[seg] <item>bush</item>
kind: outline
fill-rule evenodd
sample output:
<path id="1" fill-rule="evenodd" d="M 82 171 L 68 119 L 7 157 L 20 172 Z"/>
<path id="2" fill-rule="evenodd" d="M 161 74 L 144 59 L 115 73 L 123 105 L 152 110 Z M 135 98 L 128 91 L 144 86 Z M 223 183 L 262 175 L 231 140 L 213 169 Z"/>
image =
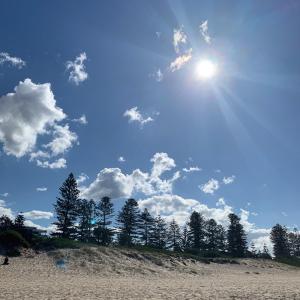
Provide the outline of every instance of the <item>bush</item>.
<path id="1" fill-rule="evenodd" d="M 1 232 L 0 235 L 0 244 L 4 249 L 12 251 L 20 247 L 23 247 L 28 248 L 29 246 L 29 244 L 24 238 L 21 234 L 13 230 L 6 230 L 8 231 Z"/>
<path id="2" fill-rule="evenodd" d="M 58 249 L 69 248 L 73 249 L 80 248 L 81 244 L 82 243 L 73 240 L 62 238 L 51 238 L 48 237 L 44 238 L 40 238 L 35 240 L 35 245 L 37 249 L 46 250 L 53 250 Z"/>

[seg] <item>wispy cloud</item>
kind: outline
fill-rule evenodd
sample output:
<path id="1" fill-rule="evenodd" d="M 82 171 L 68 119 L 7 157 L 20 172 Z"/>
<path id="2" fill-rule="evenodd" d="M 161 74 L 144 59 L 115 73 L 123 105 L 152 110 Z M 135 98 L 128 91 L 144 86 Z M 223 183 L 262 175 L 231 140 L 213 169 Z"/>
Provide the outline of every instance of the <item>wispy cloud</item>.
<path id="1" fill-rule="evenodd" d="M 43 192 L 47 191 L 47 187 L 37 187 L 36 190 L 38 192 Z"/>
<path id="2" fill-rule="evenodd" d="M 184 168 L 182 170 L 187 173 L 194 172 L 198 172 L 202 170 L 202 169 L 197 166 L 194 167 Z"/>
<path id="3" fill-rule="evenodd" d="M 60 158 L 52 162 L 48 161 L 43 161 L 37 160 L 37 166 L 44 168 L 55 169 L 67 168 L 67 164 L 66 159 L 62 158 Z"/>
<path id="4" fill-rule="evenodd" d="M 88 124 L 88 122 L 86 116 L 83 114 L 81 117 L 76 119 L 76 118 L 71 120 L 74 122 L 77 123 L 84 125 Z"/>
<path id="5" fill-rule="evenodd" d="M 24 212 L 23 214 L 25 218 L 33 220 L 44 219 L 49 219 L 54 216 L 52 212 L 45 211 L 33 210 L 32 211 Z"/>
<path id="6" fill-rule="evenodd" d="M 88 73 L 86 72 L 86 68 L 84 64 L 84 61 L 87 60 L 87 56 L 85 52 L 81 52 L 79 56 L 76 57 L 74 61 L 67 61 L 66 65 L 66 69 L 71 71 L 70 72 L 69 77 L 69 81 L 74 83 L 77 85 L 84 81 L 88 78 Z"/>
<path id="7" fill-rule="evenodd" d="M 206 43 L 210 44 L 211 42 L 211 38 L 208 33 L 208 20 L 205 20 L 204 22 L 200 24 L 199 28 L 200 28 L 201 35 L 202 35 Z"/>
<path id="8" fill-rule="evenodd" d="M 136 122 L 140 124 L 142 126 L 150 122 L 152 122 L 155 120 L 151 117 L 144 117 L 140 112 L 138 109 L 138 107 L 134 107 L 130 109 L 125 111 L 123 115 L 123 116 L 128 118 L 128 121 L 129 123 Z"/>
<path id="9" fill-rule="evenodd" d="M 124 157 L 122 156 L 121 155 L 118 159 L 119 162 L 125 162 L 126 161 Z"/>
<path id="10" fill-rule="evenodd" d="M 224 179 L 222 180 L 225 185 L 230 184 L 234 182 L 236 177 L 234 176 L 236 175 L 232 175 L 232 176 L 222 178 Z"/>
<path id="11" fill-rule="evenodd" d="M 187 36 L 183 30 L 183 26 L 182 26 L 178 29 L 174 29 L 173 34 L 173 43 L 174 49 L 177 54 L 180 52 L 180 45 L 182 44 L 186 44 L 187 42 Z"/>
<path id="12" fill-rule="evenodd" d="M 0 65 L 4 64 L 5 63 L 11 64 L 11 65 L 20 69 L 24 67 L 26 64 L 27 63 L 20 58 L 11 56 L 9 53 L 4 52 L 0 52 Z"/>
<path id="13" fill-rule="evenodd" d="M 10 195 L 8 194 L 10 193 L 6 192 L 2 194 L 0 194 L 0 196 L 7 197 Z"/>
<path id="14" fill-rule="evenodd" d="M 170 71 L 173 72 L 180 70 L 187 62 L 189 62 L 192 57 L 192 48 L 190 48 L 187 52 L 179 56 L 172 62 L 171 63 L 169 67 Z"/>
<path id="15" fill-rule="evenodd" d="M 84 182 L 89 179 L 89 176 L 87 174 L 83 173 L 81 173 L 76 180 L 78 185 L 79 184 L 80 184 Z"/>
<path id="16" fill-rule="evenodd" d="M 220 185 L 219 186 L 219 181 L 215 179 L 211 178 L 208 182 L 204 184 L 199 186 L 199 187 L 204 193 L 209 194 L 214 194 L 215 191 L 219 189 Z"/>

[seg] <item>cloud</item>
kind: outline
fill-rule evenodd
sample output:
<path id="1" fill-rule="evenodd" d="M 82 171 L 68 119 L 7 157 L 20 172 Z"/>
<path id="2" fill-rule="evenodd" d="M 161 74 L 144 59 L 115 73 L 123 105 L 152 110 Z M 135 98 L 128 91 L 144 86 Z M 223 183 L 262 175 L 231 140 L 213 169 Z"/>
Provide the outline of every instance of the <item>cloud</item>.
<path id="1" fill-rule="evenodd" d="M 173 72 L 180 70 L 192 57 L 192 48 L 190 48 L 187 52 L 179 56 L 172 62 L 171 63 L 169 67 L 170 71 Z"/>
<path id="2" fill-rule="evenodd" d="M 137 193 L 141 193 L 147 195 L 166 193 L 172 192 L 174 182 L 180 177 L 180 173 L 178 171 L 174 173 L 172 177 L 168 179 L 159 178 L 163 173 L 172 169 L 176 166 L 174 160 L 165 153 L 156 153 L 150 160 L 153 164 L 151 172 L 143 172 L 139 169 L 135 169 L 131 174 L 124 174 L 120 168 L 106 168 L 101 170 L 94 181 L 86 188 L 82 189 L 82 197 L 89 199 L 98 199 L 104 196 L 108 196 L 112 198 L 119 198 L 130 197 Z"/>
<path id="3" fill-rule="evenodd" d="M 25 220 L 24 225 L 30 227 L 34 227 L 39 230 L 46 231 L 48 235 L 49 234 L 50 234 L 56 231 L 57 229 L 56 225 L 52 224 L 46 227 L 35 223 L 30 220 Z"/>
<path id="4" fill-rule="evenodd" d="M 54 216 L 52 212 L 45 211 L 33 210 L 31 211 L 30 211 L 22 213 L 26 219 L 34 220 L 43 219 L 49 219 Z"/>
<path id="5" fill-rule="evenodd" d="M 156 215 L 160 214 L 168 220 L 172 220 L 174 218 L 179 224 L 183 225 L 188 219 L 192 211 L 197 211 L 203 214 L 204 217 L 208 219 L 213 218 L 220 224 L 224 225 L 228 225 L 228 214 L 233 212 L 232 207 L 226 205 L 221 208 L 210 208 L 206 205 L 197 200 L 193 199 L 184 198 L 178 195 L 168 194 L 161 195 L 155 195 L 151 197 L 144 199 L 139 200 L 138 202 L 141 209 L 147 208 L 152 214 Z"/>
<path id="6" fill-rule="evenodd" d="M 6 192 L 2 194 L 0 194 L 0 196 L 7 197 L 10 195 L 8 194 L 10 193 Z"/>
<path id="7" fill-rule="evenodd" d="M 55 169 L 67 168 L 67 164 L 66 159 L 62 158 L 60 158 L 52 162 L 48 161 L 44 161 L 36 160 L 37 164 L 37 166 L 44 168 Z"/>
<path id="8" fill-rule="evenodd" d="M 48 133 L 46 129 L 52 126 L 57 122 L 63 120 L 66 116 L 61 108 L 56 106 L 56 102 L 49 83 L 41 84 L 34 84 L 29 78 L 22 81 L 15 87 L 14 92 L 0 97 L 0 104 L 1 108 L 0 113 L 0 140 L 3 144 L 3 150 L 8 155 L 13 155 L 17 157 L 21 157 L 31 152 L 35 147 L 38 136 Z"/>
<path id="9" fill-rule="evenodd" d="M 88 124 L 87 120 L 85 115 L 83 114 L 80 118 L 76 119 L 72 119 L 73 122 L 78 123 L 84 125 Z"/>
<path id="10" fill-rule="evenodd" d="M 157 82 L 161 82 L 163 80 L 164 76 L 160 68 L 153 74 L 151 75 L 154 77 Z"/>
<path id="11" fill-rule="evenodd" d="M 66 69 L 71 71 L 70 72 L 69 77 L 69 81 L 74 83 L 77 85 L 84 81 L 88 78 L 88 74 L 85 67 L 84 62 L 87 58 L 87 56 L 85 52 L 81 52 L 79 56 L 76 57 L 74 61 L 67 61 L 66 65 Z"/>
<path id="12" fill-rule="evenodd" d="M 35 191 L 39 192 L 43 192 L 47 191 L 47 187 L 39 187 L 35 189 L 37 190 Z"/>
<path id="13" fill-rule="evenodd" d="M 194 167 L 184 168 L 182 170 L 187 173 L 196 172 L 198 172 L 202 170 L 202 169 L 197 166 Z"/>
<path id="14" fill-rule="evenodd" d="M 183 26 L 182 26 L 178 29 L 174 29 L 173 34 L 173 43 L 174 49 L 177 54 L 180 52 L 180 48 L 181 44 L 186 44 L 187 42 L 187 36 L 183 30 Z"/>
<path id="15" fill-rule="evenodd" d="M 203 37 L 206 43 L 209 44 L 211 43 L 211 38 L 208 33 L 208 20 L 207 20 L 202 23 L 201 23 L 199 27 L 201 34 Z"/>
<path id="16" fill-rule="evenodd" d="M 12 219 L 14 218 L 14 216 L 13 211 L 9 208 L 7 208 L 4 200 L 0 200 L 0 216 L 6 215 L 7 216 Z"/>
<path id="17" fill-rule="evenodd" d="M 3 65 L 5 63 L 11 64 L 11 65 L 20 69 L 24 67 L 26 64 L 27 63 L 20 58 L 11 56 L 9 56 L 11 55 L 5 52 L 0 52 L 0 65 Z"/>
<path id="18" fill-rule="evenodd" d="M 153 122 L 154 120 L 153 118 L 149 117 L 144 117 L 139 111 L 137 107 L 134 107 L 130 109 L 125 111 L 123 115 L 124 117 L 128 117 L 128 123 L 137 122 L 142 126 L 150 122 Z"/>
<path id="19" fill-rule="evenodd" d="M 56 156 L 60 154 L 63 154 L 70 149 L 77 140 L 78 138 L 75 132 L 70 131 L 69 126 L 68 124 L 67 124 L 63 126 L 59 125 L 54 125 L 53 127 L 53 131 L 52 133 L 54 137 L 52 141 L 44 146 L 45 148 L 49 148 L 52 156 Z"/>
<path id="20" fill-rule="evenodd" d="M 268 235 L 264 235 L 257 238 L 252 239 L 251 242 L 252 244 L 252 241 L 255 247 L 255 248 L 261 251 L 263 250 L 265 244 L 268 249 L 271 255 L 273 252 L 273 245 L 270 238 L 270 237 L 269 233 Z"/>
<path id="21" fill-rule="evenodd" d="M 280 213 L 285 217 L 287 217 L 288 216 L 286 212 L 285 213 L 284 211 Z"/>
<path id="22" fill-rule="evenodd" d="M 225 206 L 226 204 L 225 200 L 223 199 L 225 198 L 219 198 L 216 204 L 217 208 L 219 206 Z"/>
<path id="23" fill-rule="evenodd" d="M 126 161 L 124 157 L 122 156 L 121 155 L 118 159 L 118 162 L 125 162 Z"/>
<path id="24" fill-rule="evenodd" d="M 222 178 L 224 179 L 222 180 L 225 185 L 233 183 L 235 179 L 235 175 L 233 175 L 231 176 Z"/>
<path id="25" fill-rule="evenodd" d="M 84 173 L 81 173 L 76 180 L 78 185 L 79 184 L 80 184 L 84 182 L 89 179 L 88 175 Z"/>
<path id="26" fill-rule="evenodd" d="M 214 194 L 215 191 L 219 189 L 220 186 L 218 180 L 211 178 L 208 182 L 204 184 L 199 186 L 200 189 L 205 193 L 210 194 Z"/>

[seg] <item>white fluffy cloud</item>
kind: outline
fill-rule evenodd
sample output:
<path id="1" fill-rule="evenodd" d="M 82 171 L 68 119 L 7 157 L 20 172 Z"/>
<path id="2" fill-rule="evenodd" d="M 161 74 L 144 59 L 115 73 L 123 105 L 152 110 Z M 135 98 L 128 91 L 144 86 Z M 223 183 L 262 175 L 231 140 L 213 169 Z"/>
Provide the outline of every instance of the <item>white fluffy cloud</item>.
<path id="1" fill-rule="evenodd" d="M 7 197 L 10 195 L 8 194 L 10 193 L 6 192 L 2 194 L 0 194 L 0 196 Z"/>
<path id="2" fill-rule="evenodd" d="M 0 52 L 0 65 L 4 64 L 5 63 L 11 64 L 11 65 L 20 69 L 24 67 L 26 64 L 27 63 L 20 58 L 11 56 L 9 53 L 4 52 Z"/>
<path id="3" fill-rule="evenodd" d="M 119 162 L 125 162 L 126 161 L 124 157 L 122 156 L 121 155 L 118 159 Z"/>
<path id="4" fill-rule="evenodd" d="M 52 212 L 36 210 L 31 210 L 33 211 L 24 212 L 23 214 L 26 219 L 34 220 L 43 219 L 49 219 L 54 216 Z"/>
<path id="5" fill-rule="evenodd" d="M 137 107 L 134 107 L 130 109 L 125 111 L 123 115 L 124 117 L 128 117 L 128 121 L 129 123 L 136 122 L 140 124 L 142 126 L 150 122 L 153 122 L 154 120 L 153 118 L 149 117 L 144 117 L 140 112 Z"/>
<path id="6" fill-rule="evenodd" d="M 202 23 L 201 23 L 199 27 L 201 34 L 203 37 L 206 43 L 210 44 L 211 42 L 211 38 L 208 33 L 208 20 L 207 20 Z"/>
<path id="7" fill-rule="evenodd" d="M 86 116 L 83 114 L 81 117 L 76 119 L 76 118 L 71 120 L 74 122 L 77 123 L 84 125 L 88 124 L 88 122 Z"/>
<path id="8" fill-rule="evenodd" d="M 80 184 L 84 182 L 89 179 L 88 175 L 84 173 L 81 173 L 76 180 L 78 185 L 79 184 Z"/>
<path id="9" fill-rule="evenodd" d="M 88 74 L 85 67 L 84 62 L 87 58 L 87 56 L 85 52 L 82 52 L 76 57 L 74 61 L 67 61 L 66 65 L 66 69 L 71 71 L 70 72 L 69 77 L 69 81 L 74 83 L 77 85 L 84 81 L 88 78 Z"/>
<path id="10" fill-rule="evenodd" d="M 184 168 L 182 170 L 187 173 L 196 172 L 198 172 L 202 170 L 202 169 L 197 166 L 194 167 Z"/>
<path id="11" fill-rule="evenodd" d="M 192 49 L 191 47 L 188 51 L 183 54 L 179 56 L 172 62 L 171 63 L 169 67 L 170 71 L 173 72 L 180 70 L 185 64 L 189 62 L 192 57 Z"/>
<path id="12" fill-rule="evenodd" d="M 222 178 L 224 179 L 222 180 L 225 185 L 233 183 L 235 179 L 235 175 L 233 175 L 231 176 Z"/>
<path id="13" fill-rule="evenodd" d="M 167 171 L 171 170 L 176 166 L 174 160 L 165 153 L 156 153 L 151 159 L 153 166 L 150 173 L 142 171 L 138 169 L 134 170 L 131 174 L 124 174 L 120 168 L 105 168 L 99 172 L 96 179 L 86 188 L 82 189 L 82 197 L 90 199 L 98 199 L 104 196 L 108 196 L 114 198 L 130 197 L 136 193 L 141 193 L 148 195 L 167 193 L 172 192 L 173 184 L 180 176 L 180 172 L 176 171 L 170 179 L 162 179 L 160 176 Z"/>
<path id="14" fill-rule="evenodd" d="M 37 187 L 36 190 L 38 192 L 43 192 L 47 191 L 47 187 Z"/>
<path id="15" fill-rule="evenodd" d="M 215 191 L 219 189 L 220 185 L 219 186 L 219 181 L 215 179 L 211 178 L 208 182 L 204 184 L 199 186 L 200 189 L 205 193 L 210 194 L 214 194 Z"/>
<path id="16" fill-rule="evenodd" d="M 48 161 L 53 157 L 63 154 L 70 149 L 77 140 L 77 134 L 71 131 L 68 124 L 63 125 L 57 124 L 67 118 L 62 109 L 58 107 L 49 83 L 41 84 L 35 84 L 29 78 L 22 81 L 15 87 L 14 92 L 0 97 L 0 141 L 3 145 L 3 151 L 8 155 L 12 155 L 19 158 L 29 154 L 30 161 L 36 161 L 37 165 L 44 168 L 61 168 L 66 166 L 66 160 L 63 158 L 59 158 L 52 162 Z M 50 143 L 43 145 L 45 151 L 37 148 L 38 140 L 40 136 L 50 137 Z"/>
<path id="17" fill-rule="evenodd" d="M 14 215 L 13 212 L 10 208 L 6 207 L 5 201 L 4 200 L 0 200 L 0 216 L 6 215 L 7 216 L 12 219 L 13 217 L 14 219 Z"/>
<path id="18" fill-rule="evenodd" d="M 180 48 L 181 44 L 186 44 L 187 42 L 187 36 L 183 30 L 183 26 L 182 26 L 178 29 L 174 29 L 173 34 L 173 44 L 175 52 L 178 53 L 180 52 Z"/>
<path id="19" fill-rule="evenodd" d="M 20 82 L 15 88 L 15 92 L 0 97 L 0 104 L 1 108 L 0 113 L 0 140 L 3 144 L 3 149 L 6 154 L 21 157 L 32 151 L 36 143 L 38 135 L 45 134 L 48 127 L 53 126 L 55 122 L 63 120 L 65 116 L 62 109 L 56 106 L 56 102 L 49 83 L 43 84 L 35 84 L 29 79 L 25 79 L 24 82 Z"/>

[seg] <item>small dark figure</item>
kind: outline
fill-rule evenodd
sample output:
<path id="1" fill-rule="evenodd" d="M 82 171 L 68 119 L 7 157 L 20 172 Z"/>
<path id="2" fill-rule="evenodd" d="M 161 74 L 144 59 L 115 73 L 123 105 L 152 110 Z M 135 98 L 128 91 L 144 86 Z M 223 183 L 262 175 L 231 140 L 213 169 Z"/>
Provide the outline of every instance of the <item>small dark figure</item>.
<path id="1" fill-rule="evenodd" d="M 8 265 L 9 264 L 9 260 L 7 255 L 4 260 L 3 265 Z"/>

